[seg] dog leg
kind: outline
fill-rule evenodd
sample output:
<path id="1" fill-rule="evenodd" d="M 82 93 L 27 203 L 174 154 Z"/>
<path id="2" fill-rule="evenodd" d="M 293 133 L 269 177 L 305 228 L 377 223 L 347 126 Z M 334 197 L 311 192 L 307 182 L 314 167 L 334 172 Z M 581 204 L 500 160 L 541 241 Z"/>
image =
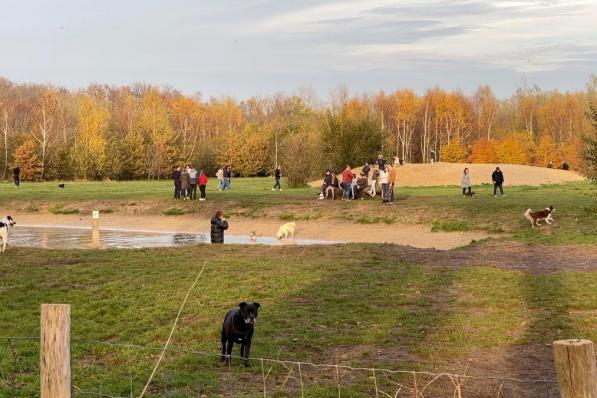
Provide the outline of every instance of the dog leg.
<path id="1" fill-rule="evenodd" d="M 244 365 L 245 367 L 249 367 L 249 355 L 251 344 L 251 340 L 249 339 L 242 345 L 241 350 L 241 356 L 243 357 L 244 361 Z"/>
<path id="2" fill-rule="evenodd" d="M 227 340 L 226 351 L 226 364 L 229 365 L 231 364 L 231 359 L 233 346 L 234 342 L 232 339 L 228 338 Z"/>
<path id="3" fill-rule="evenodd" d="M 226 336 L 224 327 L 222 328 L 221 337 L 221 342 L 222 346 L 221 351 L 221 362 L 225 362 L 226 358 L 226 350 L 227 338 Z"/>

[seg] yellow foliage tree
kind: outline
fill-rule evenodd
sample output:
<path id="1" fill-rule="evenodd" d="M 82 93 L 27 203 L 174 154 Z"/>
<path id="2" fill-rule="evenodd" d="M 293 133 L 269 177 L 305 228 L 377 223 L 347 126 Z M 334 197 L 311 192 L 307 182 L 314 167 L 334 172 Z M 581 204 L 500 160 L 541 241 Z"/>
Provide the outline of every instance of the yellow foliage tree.
<path id="1" fill-rule="evenodd" d="M 107 129 L 110 115 L 106 106 L 101 104 L 95 104 L 92 98 L 86 96 L 82 100 L 79 109 L 79 118 L 73 150 L 74 171 L 77 178 L 92 179 L 96 179 L 102 176 L 106 163 L 106 146 L 105 133 Z"/>
<path id="2" fill-rule="evenodd" d="M 224 136 L 222 150 L 218 156 L 218 161 L 220 165 L 230 165 L 235 175 L 248 176 L 264 175 L 269 171 L 270 147 L 268 144 L 268 136 L 263 130 L 251 125 L 247 125 L 243 131 L 239 133 L 231 131 Z"/>
<path id="3" fill-rule="evenodd" d="M 512 133 L 507 136 L 503 139 L 497 142 L 496 148 L 497 160 L 499 163 L 520 164 L 528 164 L 530 156 L 528 145 L 522 134 Z"/>
<path id="4" fill-rule="evenodd" d="M 561 161 L 561 157 L 560 152 L 552 140 L 551 136 L 546 134 L 542 135 L 536 148 L 535 154 L 536 156 L 535 160 L 537 165 L 545 167 L 551 161 L 556 168 Z"/>
<path id="5" fill-rule="evenodd" d="M 497 155 L 495 147 L 496 143 L 492 140 L 483 138 L 476 141 L 473 145 L 471 150 L 471 154 L 469 158 L 471 163 L 497 163 Z"/>
<path id="6" fill-rule="evenodd" d="M 460 163 L 465 161 L 467 156 L 467 151 L 462 145 L 459 139 L 454 139 L 449 143 L 442 146 L 440 150 L 440 160 L 444 162 L 455 163 Z"/>
<path id="7" fill-rule="evenodd" d="M 31 138 L 29 138 L 16 148 L 14 155 L 14 164 L 19 166 L 20 170 L 21 170 L 20 175 L 21 180 L 29 181 L 33 181 L 41 179 L 42 161 L 39 155 L 39 151 L 38 144 Z"/>

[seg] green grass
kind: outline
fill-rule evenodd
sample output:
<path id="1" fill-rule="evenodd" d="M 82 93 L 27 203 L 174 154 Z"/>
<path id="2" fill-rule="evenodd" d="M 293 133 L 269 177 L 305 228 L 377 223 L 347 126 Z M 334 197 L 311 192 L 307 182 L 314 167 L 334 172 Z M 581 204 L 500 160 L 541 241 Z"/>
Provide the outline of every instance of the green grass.
<path id="1" fill-rule="evenodd" d="M 90 213 L 94 209 L 108 208 L 120 213 L 159 215 L 191 214 L 209 218 L 217 209 L 223 209 L 228 216 L 236 217 L 278 219 L 287 221 L 334 220 L 364 224 L 392 224 L 411 223 L 428 225 L 438 231 L 480 230 L 495 234 L 505 234 L 515 239 L 530 243 L 560 244 L 564 243 L 597 244 L 597 186 L 584 182 L 555 185 L 506 187 L 507 197 L 493 198 L 490 185 L 477 186 L 475 198 L 463 198 L 458 187 L 424 187 L 418 188 L 396 187 L 396 202 L 392 205 L 383 205 L 379 199 L 347 202 L 316 199 L 317 190 L 313 188 L 286 189 L 282 192 L 271 192 L 272 179 L 266 178 L 233 179 L 232 191 L 217 192 L 213 181 L 208 185 L 206 202 L 181 202 L 172 200 L 171 181 L 87 182 L 71 182 L 62 190 L 53 183 L 24 183 L 17 189 L 6 183 L 0 183 L 0 203 L 11 212 L 47 211 L 59 214 L 70 212 Z M 527 208 L 540 209 L 550 205 L 556 207 L 556 224 L 531 230 L 522 215 Z"/>
<path id="2" fill-rule="evenodd" d="M 263 396 L 261 365 L 258 361 L 246 371 L 236 359 L 230 369 L 220 364 L 217 357 L 194 354 L 187 351 L 219 352 L 218 335 L 224 312 L 241 301 L 254 300 L 262 304 L 252 351 L 253 356 L 271 358 L 411 370 L 451 369 L 454 363 L 488 350 L 505 352 L 519 344 L 543 345 L 555 339 L 580 337 L 597 340 L 597 273 L 568 272 L 537 274 L 481 266 L 457 269 L 396 262 L 391 255 L 397 248 L 368 245 L 343 245 L 322 247 L 196 246 L 183 248 L 86 251 L 11 249 L 0 258 L 0 328 L 3 336 L 39 336 L 39 307 L 41 303 L 70 303 L 72 307 L 72 361 L 73 385 L 81 389 L 128 397 L 132 385 L 135 396 L 139 394 L 156 361 L 158 352 L 88 343 L 92 341 L 132 344 L 156 348 L 164 344 L 183 298 L 205 260 L 208 264 L 182 313 L 170 347 L 180 350 L 168 352 L 147 396 Z M 0 396 L 23 397 L 37 396 L 39 352 L 36 340 L 0 340 Z M 308 397 L 337 397 L 333 369 L 302 369 Z M 266 363 L 266 372 L 272 367 L 266 383 L 271 396 L 300 396 L 296 368 L 289 383 L 281 387 L 289 370 Z M 343 396 L 364 396 L 372 392 L 370 374 L 355 373 L 343 377 Z"/>

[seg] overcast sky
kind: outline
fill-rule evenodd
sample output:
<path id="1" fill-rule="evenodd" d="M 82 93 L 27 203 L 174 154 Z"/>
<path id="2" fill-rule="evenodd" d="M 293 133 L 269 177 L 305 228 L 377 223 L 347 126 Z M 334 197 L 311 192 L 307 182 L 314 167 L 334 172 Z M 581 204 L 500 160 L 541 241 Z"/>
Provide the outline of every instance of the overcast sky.
<path id="1" fill-rule="evenodd" d="M 580 1 L 556 0 L 521 1 L 497 0 L 365 0 L 351 1 L 295 0 L 170 0 L 166 1 L 58 0 L 45 1 L 0 0 L 0 76 L 20 82 L 40 82 L 80 89 L 92 82 L 123 85 L 140 81 L 160 85 L 169 85 L 186 93 L 202 92 L 206 96 L 230 95 L 239 99 L 258 94 L 269 94 L 279 91 L 292 92 L 301 87 L 313 87 L 323 99 L 335 87 L 344 83 L 353 94 L 409 87 L 419 92 L 435 85 L 470 93 L 480 84 L 490 84 L 499 96 L 509 96 L 523 80 L 546 89 L 583 89 L 591 73 L 597 74 L 597 0 Z"/>

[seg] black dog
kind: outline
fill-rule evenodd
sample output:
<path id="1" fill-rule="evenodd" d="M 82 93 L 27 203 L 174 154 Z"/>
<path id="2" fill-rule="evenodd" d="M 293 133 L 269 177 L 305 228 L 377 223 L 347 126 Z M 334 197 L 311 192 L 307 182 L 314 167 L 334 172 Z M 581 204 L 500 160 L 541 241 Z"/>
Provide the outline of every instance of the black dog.
<path id="1" fill-rule="evenodd" d="M 65 184 L 63 183 L 59 184 L 58 185 L 59 188 L 64 188 L 65 186 Z"/>
<path id="2" fill-rule="evenodd" d="M 228 311 L 224 319 L 221 335 L 222 351 L 221 360 L 229 364 L 231 360 L 231 356 L 234 342 L 241 345 L 241 358 L 243 358 L 245 366 L 249 367 L 249 353 L 256 320 L 260 304 L 256 302 L 249 304 L 242 302 L 237 307 Z"/>

